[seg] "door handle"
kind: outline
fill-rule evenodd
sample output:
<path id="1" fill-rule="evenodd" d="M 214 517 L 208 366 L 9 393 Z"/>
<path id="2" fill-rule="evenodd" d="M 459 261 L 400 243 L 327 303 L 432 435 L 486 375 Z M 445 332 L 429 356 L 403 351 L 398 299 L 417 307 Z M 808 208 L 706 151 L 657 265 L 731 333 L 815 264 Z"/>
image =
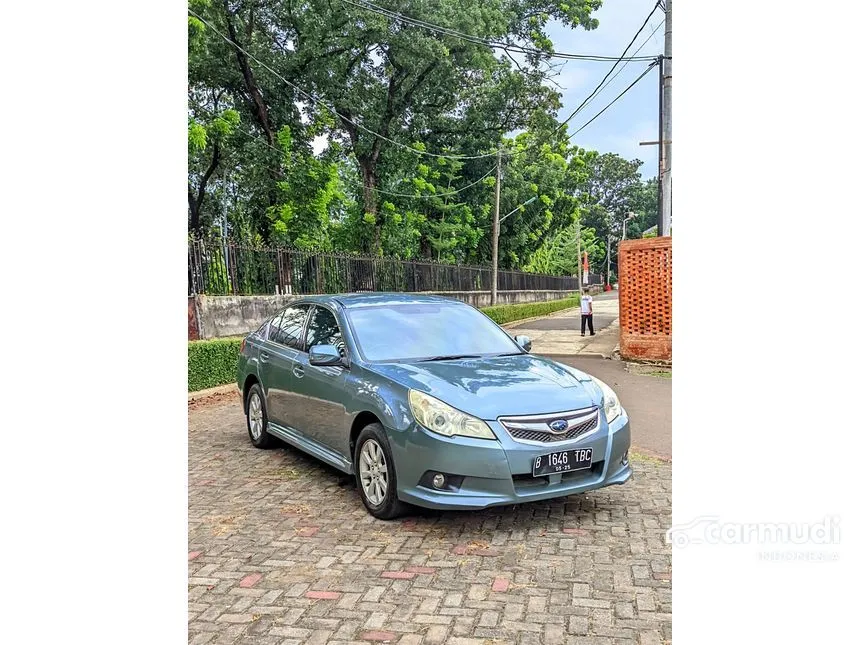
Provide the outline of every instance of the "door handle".
<path id="1" fill-rule="evenodd" d="M 261 352 L 260 355 L 260 361 L 265 363 L 266 361 L 267 363 L 270 357 L 269 353 L 265 352 Z"/>
<path id="2" fill-rule="evenodd" d="M 304 370 L 302 366 L 298 365 L 296 365 L 293 369 L 293 374 L 298 378 L 302 378 L 304 375 Z"/>

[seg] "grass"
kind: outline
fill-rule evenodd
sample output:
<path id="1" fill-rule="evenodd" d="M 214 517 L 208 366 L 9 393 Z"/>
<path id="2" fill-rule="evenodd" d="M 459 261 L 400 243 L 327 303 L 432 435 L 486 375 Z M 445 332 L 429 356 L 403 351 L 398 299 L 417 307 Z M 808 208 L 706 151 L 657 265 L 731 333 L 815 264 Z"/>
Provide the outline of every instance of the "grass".
<path id="1" fill-rule="evenodd" d="M 627 365 L 627 371 L 633 374 L 653 377 L 657 378 L 670 379 L 671 381 L 672 375 L 671 368 L 657 365 L 644 363 L 628 362 Z"/>
<path id="2" fill-rule="evenodd" d="M 188 342 L 188 391 L 193 392 L 235 382 L 238 356 L 242 336 Z M 499 325 L 544 315 L 579 306 L 579 293 L 567 298 L 553 301 L 508 305 L 501 305 L 480 309 Z"/>
<path id="3" fill-rule="evenodd" d="M 672 374 L 668 371 L 662 371 L 659 370 L 655 371 L 646 371 L 641 373 L 647 376 L 649 376 L 667 379 L 672 379 Z"/>
<path id="4" fill-rule="evenodd" d="M 629 459 L 632 461 L 643 462 L 657 464 L 664 464 L 667 462 L 665 460 L 630 449 L 629 454 Z"/>

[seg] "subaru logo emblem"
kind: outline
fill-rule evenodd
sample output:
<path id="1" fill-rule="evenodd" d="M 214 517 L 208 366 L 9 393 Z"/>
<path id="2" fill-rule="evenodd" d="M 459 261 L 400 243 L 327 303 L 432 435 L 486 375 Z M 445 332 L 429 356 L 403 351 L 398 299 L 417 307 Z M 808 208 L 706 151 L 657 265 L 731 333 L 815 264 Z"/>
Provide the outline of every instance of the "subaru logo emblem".
<path id="1" fill-rule="evenodd" d="M 568 422 L 563 419 L 558 419 L 560 420 L 555 420 L 549 423 L 549 427 L 553 433 L 562 433 L 567 430 L 568 426 Z"/>

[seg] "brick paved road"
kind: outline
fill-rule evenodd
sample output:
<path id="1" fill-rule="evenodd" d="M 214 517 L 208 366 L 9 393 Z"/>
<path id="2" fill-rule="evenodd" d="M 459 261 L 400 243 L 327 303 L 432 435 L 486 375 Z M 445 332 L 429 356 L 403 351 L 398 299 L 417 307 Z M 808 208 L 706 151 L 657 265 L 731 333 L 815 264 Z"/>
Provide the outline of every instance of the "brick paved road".
<path id="1" fill-rule="evenodd" d="M 671 467 L 654 461 L 635 461 L 633 481 L 582 496 L 473 513 L 424 511 L 394 522 L 379 522 L 366 513 L 352 484 L 334 470 L 288 447 L 265 451 L 254 449 L 248 441 L 238 396 L 189 406 L 189 644 L 230 643 L 265 645 L 393 642 L 411 644 L 489 645 L 495 643 L 664 643 L 671 639 L 671 553 L 662 536 L 670 525 Z"/>

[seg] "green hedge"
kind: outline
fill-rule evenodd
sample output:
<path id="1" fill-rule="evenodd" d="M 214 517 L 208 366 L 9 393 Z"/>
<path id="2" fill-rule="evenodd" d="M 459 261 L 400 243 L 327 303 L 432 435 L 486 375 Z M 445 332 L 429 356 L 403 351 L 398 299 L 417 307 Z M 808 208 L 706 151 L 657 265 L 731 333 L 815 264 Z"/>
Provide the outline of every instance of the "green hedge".
<path id="1" fill-rule="evenodd" d="M 572 297 L 560 300 L 522 304 L 492 306 L 480 309 L 499 325 L 519 320 L 545 315 L 565 309 L 579 306 L 579 294 L 572 295 Z"/>
<path id="2" fill-rule="evenodd" d="M 226 338 L 188 342 L 188 391 L 192 392 L 234 382 L 236 378 L 237 358 L 242 338 Z M 483 308 L 482 311 L 498 324 L 544 315 L 579 305 L 579 295 L 574 293 L 573 297 L 553 301 L 512 305 L 505 305 Z"/>
<path id="3" fill-rule="evenodd" d="M 188 346 L 188 391 L 192 392 L 234 382 L 236 378 L 237 360 L 242 338 L 226 338 L 200 341 L 189 341 Z"/>

